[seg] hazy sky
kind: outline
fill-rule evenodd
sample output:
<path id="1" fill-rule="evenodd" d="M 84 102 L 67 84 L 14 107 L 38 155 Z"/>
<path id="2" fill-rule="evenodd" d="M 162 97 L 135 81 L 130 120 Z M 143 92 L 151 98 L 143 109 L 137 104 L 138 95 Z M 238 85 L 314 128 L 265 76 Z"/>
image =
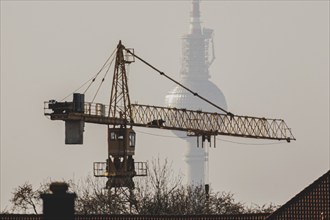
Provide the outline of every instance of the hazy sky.
<path id="1" fill-rule="evenodd" d="M 48 120 L 43 114 L 43 102 L 52 99 L 61 99 L 78 87 L 96 73 L 121 39 L 125 46 L 134 48 L 135 52 L 174 78 L 179 78 L 181 51 L 181 36 L 188 32 L 190 1 L 1 1 L 1 204 L 0 211 L 8 207 L 12 189 L 28 181 L 37 186 L 48 177 L 57 180 L 84 177 L 92 173 L 92 162 L 106 160 L 106 126 L 86 125 L 84 146 L 64 146 L 64 122 Z M 283 142 L 223 137 L 218 137 L 217 148 L 210 151 L 210 183 L 215 190 L 233 192 L 238 201 L 261 204 L 270 202 L 283 204 L 329 169 L 329 1 L 203 1 L 201 7 L 203 25 L 215 30 L 215 43 L 216 59 L 210 69 L 211 79 L 223 92 L 227 100 L 228 110 L 236 114 L 285 119 L 298 141 L 288 144 Z M 176 138 L 171 131 L 137 128 L 137 144 L 136 161 L 144 161 L 159 157 L 173 161 L 173 170 L 184 173 L 184 140 Z M 137 101 L 142 104 L 163 105 L 165 94 L 175 86 L 139 63 L 130 66 L 130 91 L 132 102 Z M 110 76 L 97 101 L 108 103 L 110 92 Z"/>

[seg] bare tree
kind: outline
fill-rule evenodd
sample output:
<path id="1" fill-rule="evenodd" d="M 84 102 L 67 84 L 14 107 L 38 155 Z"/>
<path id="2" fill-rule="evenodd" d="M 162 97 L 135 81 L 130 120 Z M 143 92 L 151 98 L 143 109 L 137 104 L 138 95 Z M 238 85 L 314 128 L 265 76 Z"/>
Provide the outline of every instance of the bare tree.
<path id="1" fill-rule="evenodd" d="M 135 191 L 138 202 L 137 213 L 142 214 L 166 214 L 170 212 L 172 197 L 175 193 L 182 185 L 182 177 L 174 175 L 171 165 L 166 158 L 163 164 L 159 159 L 151 161 L 151 167 L 148 167 L 148 177 L 144 178 L 137 182 L 137 186 Z"/>
<path id="2" fill-rule="evenodd" d="M 182 184 L 182 177 L 174 175 L 171 164 L 166 159 L 163 164 L 159 159 L 151 162 L 151 167 L 148 171 L 148 177 L 138 182 L 136 191 L 139 206 L 137 212 L 139 214 L 234 214 L 243 213 L 247 210 L 241 202 L 235 202 L 233 194 L 229 193 L 215 193 L 211 190 L 207 195 L 203 185 L 189 185 L 187 186 Z"/>
<path id="3" fill-rule="evenodd" d="M 82 180 L 77 183 L 72 182 L 70 185 L 72 189 L 77 195 L 75 206 L 76 213 L 81 214 L 101 214 L 109 212 L 109 207 L 108 196 L 103 189 L 105 184 L 102 180 L 94 178 L 90 176 L 87 176 L 86 179 Z"/>
<path id="4" fill-rule="evenodd" d="M 38 210 L 40 210 L 41 204 L 40 197 L 40 193 L 42 193 L 46 192 L 48 187 L 47 186 L 43 184 L 37 189 L 33 189 L 32 184 L 25 182 L 22 186 L 18 186 L 18 187 L 14 189 L 13 196 L 11 200 L 10 200 L 13 206 L 12 207 L 12 211 L 21 212 L 26 213 L 31 211 L 32 209 L 34 214 L 38 214 Z"/>
<path id="5" fill-rule="evenodd" d="M 133 204 L 136 203 L 132 198 L 130 193 L 128 189 L 105 189 L 106 181 L 98 178 L 96 179 L 90 176 L 87 177 L 87 178 L 80 182 L 76 184 L 72 182 L 73 189 L 77 195 L 77 197 L 75 205 L 77 214 L 131 214 L 132 212 L 129 203 Z"/>
<path id="6" fill-rule="evenodd" d="M 174 174 L 171 164 L 166 160 L 162 162 L 159 159 L 151 161 L 151 165 L 148 169 L 148 176 L 137 181 L 135 190 L 116 189 L 114 190 L 105 189 L 106 180 L 89 176 L 79 182 L 67 181 L 70 186 L 70 191 L 77 194 L 75 209 L 77 214 L 149 214 L 160 215 L 171 214 L 175 215 L 194 214 L 230 214 L 253 213 L 268 213 L 272 212 L 278 207 L 272 204 L 259 206 L 255 205 L 248 207 L 240 202 L 236 202 L 232 193 L 219 192 L 215 192 L 211 189 L 207 195 L 202 185 L 193 185 L 187 186 L 182 184 L 182 178 L 178 175 Z M 11 201 L 13 206 L 12 211 L 17 211 L 25 213 L 30 212 L 37 214 L 41 207 L 40 193 L 46 192 L 51 181 L 47 183 L 42 183 L 38 189 L 33 189 L 31 184 L 25 183 L 14 190 Z"/>

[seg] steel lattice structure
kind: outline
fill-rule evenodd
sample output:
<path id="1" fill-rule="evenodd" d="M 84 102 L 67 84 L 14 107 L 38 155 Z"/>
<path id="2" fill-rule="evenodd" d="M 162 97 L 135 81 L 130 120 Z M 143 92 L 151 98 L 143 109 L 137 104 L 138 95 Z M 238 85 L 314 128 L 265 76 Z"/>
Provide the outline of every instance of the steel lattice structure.
<path id="1" fill-rule="evenodd" d="M 129 108 L 130 104 L 129 92 L 128 87 L 126 70 L 125 65 L 129 62 L 124 59 L 124 55 L 123 50 L 124 46 L 123 46 L 120 41 L 117 47 L 116 60 L 113 78 L 113 83 L 111 93 L 109 113 L 109 117 L 111 117 L 115 118 L 115 117 L 123 119 L 128 120 L 131 118 L 131 109 Z"/>
<path id="2" fill-rule="evenodd" d="M 290 130 L 283 119 L 270 119 L 246 116 L 240 116 L 206 112 L 182 109 L 159 107 L 155 106 L 131 104 L 132 114 L 132 118 L 134 122 L 132 125 L 146 127 L 154 127 L 173 130 L 187 131 L 188 133 L 198 135 L 222 135 L 243 137 L 252 138 L 283 140 L 289 141 L 294 139 L 294 138 Z"/>
<path id="3" fill-rule="evenodd" d="M 224 114 L 173 108 L 135 104 L 131 104 L 130 107 L 132 113 L 130 122 L 122 119 L 110 117 L 107 115 L 102 115 L 91 109 L 97 107 L 89 103 L 85 103 L 85 109 L 84 113 L 70 113 L 66 114 L 44 113 L 50 116 L 52 120 L 83 120 L 84 122 L 91 123 L 109 125 L 116 125 L 125 124 L 129 126 L 135 126 L 151 128 L 159 128 L 173 130 L 185 131 L 193 135 L 218 135 L 233 136 L 249 138 L 264 139 L 285 140 L 289 141 L 295 139 L 290 129 L 283 119 L 271 119 L 247 116 L 241 116 Z M 48 101 L 45 104 L 45 109 L 47 110 Z"/>

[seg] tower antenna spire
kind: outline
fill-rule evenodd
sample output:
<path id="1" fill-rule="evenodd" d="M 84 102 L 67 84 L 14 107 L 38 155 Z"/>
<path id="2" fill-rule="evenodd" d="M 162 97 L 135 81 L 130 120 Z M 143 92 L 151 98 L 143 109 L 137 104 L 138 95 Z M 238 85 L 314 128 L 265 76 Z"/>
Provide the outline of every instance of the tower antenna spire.
<path id="1" fill-rule="evenodd" d="M 190 33 L 197 33 L 201 34 L 200 10 L 200 0 L 192 0 L 192 7 L 190 15 Z"/>
<path id="2" fill-rule="evenodd" d="M 199 18 L 200 16 L 199 3 L 201 2 L 198 0 L 193 0 L 192 3 L 192 11 L 191 16 L 195 18 Z"/>

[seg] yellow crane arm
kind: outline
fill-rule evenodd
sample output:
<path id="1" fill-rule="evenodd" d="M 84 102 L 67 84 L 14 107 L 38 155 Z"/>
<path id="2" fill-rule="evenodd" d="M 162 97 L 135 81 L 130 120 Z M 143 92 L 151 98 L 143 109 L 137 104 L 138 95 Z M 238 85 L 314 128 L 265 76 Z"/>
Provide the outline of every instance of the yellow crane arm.
<path id="1" fill-rule="evenodd" d="M 71 111 L 70 103 L 64 103 L 68 106 L 58 108 L 46 101 L 45 106 L 45 115 L 49 116 L 52 120 L 75 121 L 82 121 L 88 123 L 110 125 L 118 125 L 135 126 L 153 128 L 159 128 L 173 130 L 185 131 L 190 135 L 221 135 L 263 139 L 286 140 L 288 141 L 295 140 L 290 129 L 282 119 L 270 119 L 246 116 L 241 116 L 190 110 L 184 109 L 134 104 L 130 104 L 131 114 L 130 120 L 118 118 L 109 117 L 106 110 L 108 107 L 104 105 L 98 104 L 85 103 L 84 110 L 80 112 Z"/>
<path id="2" fill-rule="evenodd" d="M 285 122 L 281 119 L 270 119 L 246 116 L 240 116 L 216 113 L 188 110 L 186 109 L 170 108 L 145 105 L 131 104 L 133 125 L 135 126 L 159 128 L 174 130 L 187 131 L 189 135 L 218 135 L 235 136 L 248 138 L 284 140 L 290 141 L 295 139 Z"/>

